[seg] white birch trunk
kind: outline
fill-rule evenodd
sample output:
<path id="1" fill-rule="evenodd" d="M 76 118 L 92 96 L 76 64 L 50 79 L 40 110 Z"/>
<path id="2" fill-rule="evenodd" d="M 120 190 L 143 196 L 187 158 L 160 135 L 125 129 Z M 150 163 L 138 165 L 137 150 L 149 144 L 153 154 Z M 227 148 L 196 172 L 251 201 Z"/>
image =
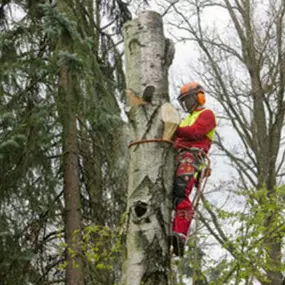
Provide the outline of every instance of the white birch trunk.
<path id="1" fill-rule="evenodd" d="M 174 153 L 171 145 L 165 142 L 155 142 L 138 144 L 129 148 L 130 154 L 127 213 L 126 226 L 126 245 L 123 268 L 122 285 L 165 285 L 169 284 L 170 258 L 168 240 L 171 218 L 171 198 L 174 169 Z M 129 107 L 128 115 L 130 124 L 131 140 L 135 141 L 149 139 L 162 138 L 164 126 L 160 116 L 161 105 L 169 100 L 168 91 L 168 69 L 174 55 L 174 46 L 169 40 L 164 38 L 162 20 L 160 15 L 154 12 L 149 11 L 141 14 L 139 18 L 126 23 L 124 29 L 126 65 L 127 88 L 132 90 L 138 96 L 136 102 Z"/>

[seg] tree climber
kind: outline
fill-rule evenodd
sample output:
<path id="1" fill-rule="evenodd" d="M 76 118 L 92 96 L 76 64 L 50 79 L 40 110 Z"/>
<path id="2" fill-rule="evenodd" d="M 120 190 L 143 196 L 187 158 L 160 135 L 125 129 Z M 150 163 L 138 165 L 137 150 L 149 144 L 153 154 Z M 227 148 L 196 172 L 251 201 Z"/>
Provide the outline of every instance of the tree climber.
<path id="1" fill-rule="evenodd" d="M 204 154 L 207 154 L 211 146 L 216 127 L 216 120 L 213 111 L 204 107 L 206 99 L 204 90 L 201 85 L 195 82 L 191 82 L 181 87 L 178 100 L 183 110 L 189 114 L 180 124 L 175 133 L 175 147 L 177 151 L 176 158 L 176 170 L 173 191 L 173 202 L 175 210 L 174 219 L 172 225 L 171 243 L 173 246 L 173 251 L 176 256 L 184 256 L 184 249 L 186 240 L 194 213 L 193 205 L 189 198 L 193 187 L 199 183 L 199 176 L 204 165 Z M 205 175 L 210 175 L 210 169 L 205 171 Z"/>

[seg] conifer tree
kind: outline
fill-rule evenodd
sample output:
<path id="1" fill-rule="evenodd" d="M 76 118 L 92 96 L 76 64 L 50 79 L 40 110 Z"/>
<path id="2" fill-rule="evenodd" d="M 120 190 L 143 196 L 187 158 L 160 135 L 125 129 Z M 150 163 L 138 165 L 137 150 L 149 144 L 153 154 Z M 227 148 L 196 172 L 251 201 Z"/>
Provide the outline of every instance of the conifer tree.
<path id="1" fill-rule="evenodd" d="M 0 58 L 1 90 L 0 172 L 1 186 L 0 209 L 1 216 L 0 235 L 1 258 L 0 263 L 0 277 L 2 284 L 47 284 L 52 281 L 59 284 L 65 281 L 63 266 L 63 255 L 58 254 L 59 244 L 62 239 L 63 190 L 63 157 L 62 146 L 67 137 L 67 124 L 72 122 L 73 132 L 72 141 L 79 146 L 73 161 L 79 171 L 77 176 L 83 215 L 82 226 L 97 224 L 115 231 L 125 204 L 124 185 L 125 165 L 118 162 L 117 158 L 124 150 L 124 132 L 120 131 L 124 124 L 120 116 L 121 110 L 118 104 L 124 89 L 124 75 L 122 71 L 121 58 L 116 41 L 121 42 L 117 29 L 115 38 L 110 35 L 109 25 L 104 29 L 101 19 L 102 15 L 119 28 L 129 14 L 126 6 L 120 6 L 120 1 L 107 2 L 90 0 L 83 3 L 68 1 L 53 2 L 23 1 L 6 1 L 0 4 L 1 30 Z M 115 271 L 108 267 L 101 269 L 91 260 L 85 262 L 85 279 L 100 284 L 114 284 L 119 277 L 120 260 L 118 254 L 114 263 Z M 68 104 L 62 105 L 63 94 L 71 96 L 77 105 L 70 104 L 72 112 L 68 113 Z M 103 246 L 107 255 L 112 247 L 111 235 L 105 237 Z M 66 48 L 58 43 L 62 36 L 69 39 L 68 44 L 72 44 L 72 49 Z M 62 12 L 58 6 L 64 2 L 70 8 Z M 63 84 L 65 75 L 69 76 L 67 86 Z M 65 92 L 64 88 L 69 88 L 71 93 Z"/>

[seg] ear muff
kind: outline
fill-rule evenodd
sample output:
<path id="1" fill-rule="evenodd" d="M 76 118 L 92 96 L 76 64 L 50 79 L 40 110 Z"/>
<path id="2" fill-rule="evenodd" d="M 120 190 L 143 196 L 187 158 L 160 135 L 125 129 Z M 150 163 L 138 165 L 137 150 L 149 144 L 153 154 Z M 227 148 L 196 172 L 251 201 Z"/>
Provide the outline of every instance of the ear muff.
<path id="1" fill-rule="evenodd" d="M 200 105 L 204 105 L 206 101 L 206 97 L 204 93 L 202 92 L 198 92 L 196 96 L 197 96 L 197 103 Z"/>

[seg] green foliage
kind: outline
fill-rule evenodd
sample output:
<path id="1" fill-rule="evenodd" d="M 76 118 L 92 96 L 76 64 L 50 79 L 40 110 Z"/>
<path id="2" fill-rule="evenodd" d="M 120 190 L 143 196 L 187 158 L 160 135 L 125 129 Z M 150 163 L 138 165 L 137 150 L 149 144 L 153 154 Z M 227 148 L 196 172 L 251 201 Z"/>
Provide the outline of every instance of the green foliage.
<path id="1" fill-rule="evenodd" d="M 63 34 L 70 39 L 75 40 L 81 39 L 80 38 L 80 37 L 76 30 L 76 25 L 77 27 L 76 21 L 71 20 L 70 15 L 67 15 L 62 13 L 58 11 L 53 3 L 46 2 L 45 4 L 39 4 L 39 8 L 43 9 L 42 10 L 43 15 L 42 19 L 43 21 L 43 25 L 42 27 L 48 39 L 54 42 L 56 42 L 60 40 L 62 34 Z"/>
<path id="2" fill-rule="evenodd" d="M 191 237 L 188 245 L 190 250 L 186 252 L 186 257 L 183 262 L 179 264 L 179 268 L 182 269 L 182 275 L 192 277 L 194 272 L 201 271 L 198 275 L 202 278 L 206 276 L 208 284 L 222 285 L 225 284 L 242 284 L 247 281 L 251 284 L 249 280 L 255 279 L 264 284 L 269 282 L 268 277 L 264 272 L 269 271 L 276 272 L 284 270 L 284 264 L 276 262 L 270 258 L 270 247 L 272 240 L 281 242 L 285 232 L 285 221 L 283 199 L 284 201 L 285 190 L 284 186 L 279 187 L 275 186 L 274 191 L 268 191 L 265 186 L 254 191 L 250 188 L 241 194 L 247 197 L 247 207 L 242 211 L 226 211 L 213 206 L 209 202 L 205 201 L 204 206 L 210 214 L 214 224 L 210 226 L 219 239 L 220 245 L 224 248 L 225 256 L 219 260 L 209 260 L 206 255 L 201 254 L 199 258 L 195 252 L 199 252 L 202 241 L 207 239 L 207 235 L 198 234 L 198 238 L 199 244 L 194 245 Z M 234 226 L 231 233 L 226 234 L 223 228 L 225 224 Z M 196 269 L 195 264 L 199 260 L 199 265 Z"/>
<path id="3" fill-rule="evenodd" d="M 65 1 L 69 8 L 61 14 L 56 7 L 48 1 L 22 1 L 6 1 L 3 5 L 3 17 L 0 36 L 0 215 L 0 279 L 2 285 L 19 284 L 47 284 L 51 281 L 64 280 L 63 270 L 58 270 L 58 264 L 64 264 L 60 256 L 54 252 L 62 238 L 62 187 L 62 122 L 58 115 L 59 100 L 57 96 L 59 67 L 64 63 L 72 71 L 72 75 L 76 80 L 75 92 L 77 100 L 76 107 L 79 133 L 78 142 L 80 146 L 80 184 L 84 221 L 89 223 L 96 220 L 109 226 L 108 230 L 90 233 L 93 238 L 101 235 L 106 237 L 97 246 L 104 245 L 104 253 L 96 267 L 92 265 L 97 257 L 98 252 L 85 242 L 88 268 L 86 276 L 87 282 L 99 283 L 95 281 L 105 278 L 107 284 L 114 284 L 114 279 L 118 279 L 120 268 L 120 261 L 116 249 L 117 245 L 112 243 L 109 234 L 118 225 L 125 203 L 125 194 L 120 192 L 125 188 L 126 169 L 119 169 L 114 166 L 122 152 L 118 151 L 118 140 L 122 121 L 117 100 L 125 89 L 121 58 L 112 38 L 105 33 L 101 34 L 93 21 L 87 20 L 86 8 L 95 6 L 94 1 L 76 2 Z M 58 48 L 58 41 L 63 37 L 73 45 L 71 51 Z M 17 18 L 13 11 L 19 11 L 21 16 Z M 103 14 L 103 1 L 98 14 Z M 108 271 L 107 277 L 97 272 Z M 113 265 L 113 274 L 108 270 Z M 8 11 L 12 11 L 12 19 Z"/>
<path id="4" fill-rule="evenodd" d="M 113 230 L 109 228 L 105 227 L 93 226 L 89 226 L 84 229 L 84 233 L 82 243 L 82 248 L 85 255 L 88 261 L 92 264 L 94 264 L 97 269 L 106 270 L 111 271 L 113 262 L 115 258 L 118 258 L 118 254 L 121 250 L 120 239 L 117 230 Z"/>
<path id="5" fill-rule="evenodd" d="M 84 228 L 82 232 L 82 240 L 80 244 L 80 248 L 86 264 L 86 269 L 87 274 L 95 270 L 99 271 L 98 272 L 98 282 L 103 282 L 107 275 L 110 280 L 112 275 L 114 279 L 118 278 L 115 274 L 114 269 L 121 261 L 121 240 L 118 229 L 114 229 L 107 227 L 96 225 L 91 225 Z M 76 251 L 68 246 L 65 242 L 61 242 L 59 249 L 59 255 L 64 256 L 66 250 L 70 255 L 73 260 L 73 266 L 77 266 L 76 262 L 74 259 L 76 255 Z M 58 266 L 59 270 L 65 270 L 68 262 L 64 261 Z M 78 231 L 73 233 L 74 236 L 80 233 Z"/>

